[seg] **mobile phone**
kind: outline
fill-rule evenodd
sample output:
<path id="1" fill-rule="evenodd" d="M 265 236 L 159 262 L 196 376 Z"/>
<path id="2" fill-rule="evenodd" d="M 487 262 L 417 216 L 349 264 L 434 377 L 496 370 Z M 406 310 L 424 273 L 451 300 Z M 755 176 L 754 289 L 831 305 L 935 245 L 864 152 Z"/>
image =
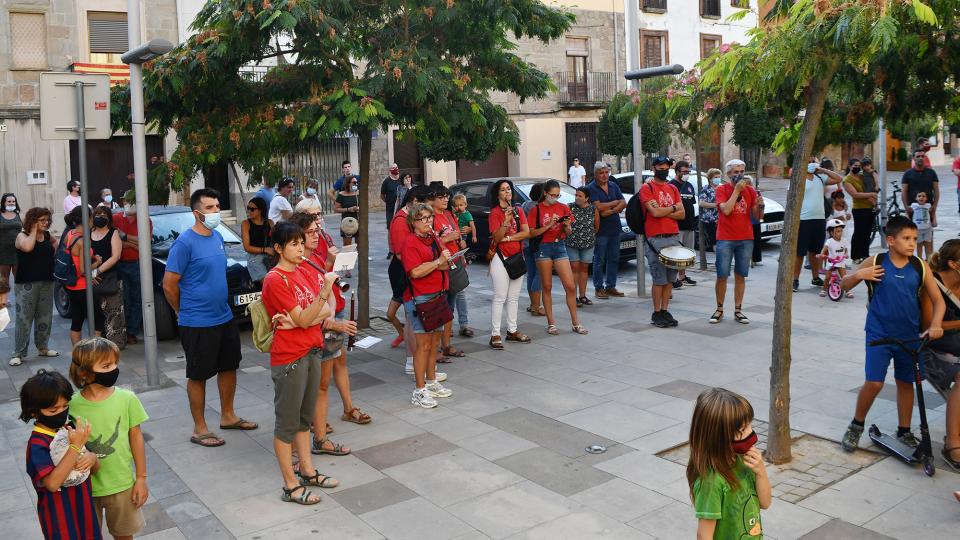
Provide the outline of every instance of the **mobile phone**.
<path id="1" fill-rule="evenodd" d="M 558 219 L 559 224 L 567 221 L 570 219 L 570 216 L 563 216 Z"/>

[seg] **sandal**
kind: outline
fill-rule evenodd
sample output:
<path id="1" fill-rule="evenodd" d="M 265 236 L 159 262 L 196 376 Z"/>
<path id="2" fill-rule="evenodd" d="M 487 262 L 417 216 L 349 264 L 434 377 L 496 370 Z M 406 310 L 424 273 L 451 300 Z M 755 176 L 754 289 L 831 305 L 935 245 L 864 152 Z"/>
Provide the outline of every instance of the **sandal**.
<path id="1" fill-rule="evenodd" d="M 221 424 L 219 429 L 226 430 L 244 430 L 242 431 L 254 430 L 260 427 L 256 423 L 244 420 L 243 418 L 238 418 L 238 420 L 232 424 L 226 425 Z"/>
<path id="2" fill-rule="evenodd" d="M 282 493 L 281 501 L 293 503 L 307 506 L 316 504 L 322 501 L 319 496 L 314 496 L 311 491 L 307 490 L 303 484 L 290 489 L 282 486 Z M 302 490 L 301 495 L 294 497 L 293 493 Z"/>
<path id="3" fill-rule="evenodd" d="M 473 330 L 468 327 L 464 327 L 460 329 L 459 334 L 460 336 L 465 337 L 472 338 L 475 334 Z"/>
<path id="4" fill-rule="evenodd" d="M 960 447 L 950 447 L 946 445 L 946 441 L 944 441 L 944 445 L 941 451 L 942 456 L 945 462 L 956 472 L 960 472 L 960 461 L 955 460 L 950 457 L 952 452 L 960 450 Z"/>
<path id="5" fill-rule="evenodd" d="M 734 315 L 735 319 L 738 323 L 745 324 L 749 324 L 749 318 L 743 314 L 741 310 L 741 306 L 735 306 L 735 311 Z"/>
<path id="6" fill-rule="evenodd" d="M 583 305 L 590 306 L 588 305 L 593 305 L 593 303 L 588 297 L 584 296 L 579 298 L 579 302 Z"/>
<path id="7" fill-rule="evenodd" d="M 825 297 L 827 296 L 827 292 L 825 290 L 821 290 L 819 293 L 820 298 L 821 297 Z"/>
<path id="8" fill-rule="evenodd" d="M 582 325 L 578 324 L 579 325 L 573 325 L 572 330 L 574 332 L 581 335 L 586 335 L 588 334 L 588 330 Z"/>
<path id="9" fill-rule="evenodd" d="M 500 336 L 492 336 L 489 341 L 489 345 L 492 349 L 497 350 L 503 350 L 504 348 L 502 341 Z"/>
<path id="10" fill-rule="evenodd" d="M 548 334 L 553 335 L 558 335 L 559 331 L 556 325 L 554 324 L 548 324 L 546 330 Z"/>
<path id="11" fill-rule="evenodd" d="M 457 349 L 451 345 L 443 348 L 442 350 L 442 354 L 449 357 L 460 358 L 465 357 L 465 352 Z"/>
<path id="12" fill-rule="evenodd" d="M 718 303 L 716 311 L 710 316 L 709 321 L 710 324 L 714 324 L 718 323 L 722 320 L 724 311 L 723 310 L 723 305 Z"/>
<path id="13" fill-rule="evenodd" d="M 339 485 L 339 481 L 332 477 L 321 474 L 318 470 L 314 470 L 315 475 L 305 475 L 301 472 L 296 473 L 300 477 L 301 485 L 304 486 L 319 487 L 328 489 L 335 488 Z"/>
<path id="14" fill-rule="evenodd" d="M 507 341 L 522 343 L 529 343 L 532 341 L 530 337 L 518 331 L 512 332 L 508 332 L 506 338 Z"/>
<path id="15" fill-rule="evenodd" d="M 544 310 L 540 309 L 535 309 L 531 306 L 527 308 L 527 311 L 533 315 L 534 316 L 545 316 L 546 314 Z"/>
<path id="16" fill-rule="evenodd" d="M 311 454 L 320 455 L 324 454 L 336 456 L 343 456 L 351 453 L 350 449 L 344 449 L 343 445 L 331 441 L 326 437 L 319 440 L 314 438 L 312 443 Z M 330 442 L 333 447 L 332 449 L 328 449 L 324 448 L 324 443 Z"/>
<path id="17" fill-rule="evenodd" d="M 351 422 L 362 425 L 370 423 L 372 419 L 369 415 L 363 412 L 359 408 L 355 407 L 349 411 L 346 411 L 341 417 L 341 421 Z"/>
<path id="18" fill-rule="evenodd" d="M 845 295 L 847 299 L 852 299 L 854 298 L 854 294 L 853 293 L 848 291 Z"/>
<path id="19" fill-rule="evenodd" d="M 205 447 L 218 447 L 225 444 L 224 440 L 211 432 L 201 434 L 190 437 L 190 442 Z M 215 441 L 209 443 L 205 441 Z"/>

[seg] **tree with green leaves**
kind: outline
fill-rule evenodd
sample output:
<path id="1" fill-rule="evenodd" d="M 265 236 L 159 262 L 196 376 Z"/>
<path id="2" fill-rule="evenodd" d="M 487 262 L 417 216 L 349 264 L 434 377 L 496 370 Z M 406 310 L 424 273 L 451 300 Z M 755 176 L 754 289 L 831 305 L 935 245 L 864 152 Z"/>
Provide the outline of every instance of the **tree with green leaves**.
<path id="1" fill-rule="evenodd" d="M 669 143 L 669 131 L 665 118 L 666 113 L 664 101 L 663 84 L 656 84 L 652 81 L 644 81 L 644 85 L 639 92 L 630 91 L 617 93 L 601 116 L 598 127 L 598 140 L 599 148 L 603 153 L 618 156 L 618 164 L 621 156 L 632 154 L 632 122 L 635 114 L 639 116 L 642 137 L 641 142 L 641 149 L 644 154 L 656 153 Z"/>
<path id="2" fill-rule="evenodd" d="M 493 92 L 510 92 L 523 100 L 544 98 L 553 87 L 548 75 L 514 53 L 517 39 L 526 38 L 546 43 L 562 36 L 574 19 L 572 14 L 535 0 L 395 0 L 348 2 L 341 0 L 212 0 L 202 8 L 191 28 L 197 33 L 166 55 L 145 65 L 145 109 L 161 130 L 175 128 L 179 145 L 169 162 L 175 187 L 207 165 L 223 160 L 244 168 L 254 183 L 275 180 L 280 174 L 279 157 L 306 140 L 341 136 L 349 130 L 360 138 L 360 192 L 369 193 L 372 132 L 393 126 L 413 133 L 432 159 L 484 159 L 496 148 L 518 149 L 518 131 L 504 108 L 489 101 Z M 362 197 L 358 240 L 360 292 L 359 325 L 366 326 L 369 320 L 368 217 L 367 197 Z M 272 58 L 284 59 L 259 79 L 242 75 L 241 68 Z M 124 101 L 122 88 L 114 96 Z"/>

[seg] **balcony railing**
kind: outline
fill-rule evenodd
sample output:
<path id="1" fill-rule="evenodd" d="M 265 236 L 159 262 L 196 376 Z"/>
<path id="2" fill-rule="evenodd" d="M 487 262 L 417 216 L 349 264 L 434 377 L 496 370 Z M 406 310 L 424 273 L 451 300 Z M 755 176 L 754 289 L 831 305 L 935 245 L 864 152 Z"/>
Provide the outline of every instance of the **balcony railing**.
<path id="1" fill-rule="evenodd" d="M 558 89 L 557 101 L 561 106 L 574 107 L 600 107 L 606 105 L 611 99 L 615 92 L 615 83 L 614 74 L 609 72 L 587 72 L 583 74 L 572 72 L 557 72 L 554 79 Z"/>

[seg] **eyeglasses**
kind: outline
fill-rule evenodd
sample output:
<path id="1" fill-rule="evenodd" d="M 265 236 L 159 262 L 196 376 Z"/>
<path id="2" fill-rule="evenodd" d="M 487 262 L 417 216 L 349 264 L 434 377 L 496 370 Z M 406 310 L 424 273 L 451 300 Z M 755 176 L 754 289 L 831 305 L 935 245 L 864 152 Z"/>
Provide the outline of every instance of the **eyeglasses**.
<path id="1" fill-rule="evenodd" d="M 414 221 L 418 221 L 422 223 L 429 223 L 434 221 L 434 216 L 432 215 L 428 215 L 430 216 L 425 216 L 414 219 L 416 220 Z"/>
<path id="2" fill-rule="evenodd" d="M 311 236 L 319 236 L 320 232 L 319 229 L 316 228 L 304 231 L 305 234 Z"/>

